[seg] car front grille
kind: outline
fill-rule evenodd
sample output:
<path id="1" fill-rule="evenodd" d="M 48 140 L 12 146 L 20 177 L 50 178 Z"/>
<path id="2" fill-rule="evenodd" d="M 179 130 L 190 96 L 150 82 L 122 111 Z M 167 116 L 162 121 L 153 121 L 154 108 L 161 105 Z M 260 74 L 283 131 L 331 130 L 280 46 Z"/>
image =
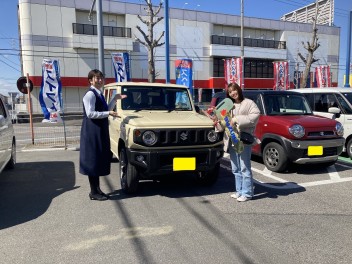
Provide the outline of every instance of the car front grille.
<path id="1" fill-rule="evenodd" d="M 158 142 L 151 147 L 157 147 L 180 146 L 204 145 L 214 144 L 207 139 L 207 135 L 210 130 L 214 130 L 211 128 L 204 129 L 165 129 L 161 130 L 149 129 L 156 133 L 158 138 Z M 135 137 L 134 140 L 137 144 L 145 145 L 140 137 Z M 223 137 L 223 133 L 219 133 L 219 138 L 217 142 L 221 141 Z M 145 130 L 141 131 L 142 135 Z"/>
<path id="2" fill-rule="evenodd" d="M 328 137 L 335 136 L 335 135 L 334 131 L 314 131 L 312 132 L 308 132 L 308 137 Z"/>

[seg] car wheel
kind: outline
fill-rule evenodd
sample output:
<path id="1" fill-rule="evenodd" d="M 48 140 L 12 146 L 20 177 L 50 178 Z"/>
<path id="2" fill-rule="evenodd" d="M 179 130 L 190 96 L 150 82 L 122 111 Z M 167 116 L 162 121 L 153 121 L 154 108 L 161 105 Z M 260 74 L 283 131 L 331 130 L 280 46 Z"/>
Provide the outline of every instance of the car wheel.
<path id="1" fill-rule="evenodd" d="M 11 151 L 11 157 L 6 166 L 7 169 L 14 169 L 16 162 L 16 146 L 15 141 L 13 141 Z"/>
<path id="2" fill-rule="evenodd" d="M 134 193 L 137 191 L 138 187 L 138 172 L 135 166 L 131 165 L 128 161 L 127 154 L 125 148 L 122 148 L 119 157 L 120 157 L 119 164 L 120 178 L 121 188 L 125 193 L 130 194 Z"/>
<path id="3" fill-rule="evenodd" d="M 287 156 L 282 146 L 279 144 L 275 142 L 271 142 L 266 145 L 263 152 L 263 160 L 266 167 L 270 170 L 274 172 L 281 172 L 285 170 L 288 164 L 288 161 Z"/>
<path id="4" fill-rule="evenodd" d="M 346 146 L 347 153 L 351 160 L 352 158 L 352 138 L 350 138 Z"/>
<path id="5" fill-rule="evenodd" d="M 210 171 L 204 172 L 198 172 L 197 177 L 198 175 L 197 179 L 199 183 L 200 184 L 204 186 L 210 186 L 216 183 L 217 180 L 219 175 L 220 166 L 220 162 L 218 162 L 215 166 L 215 168 Z"/>

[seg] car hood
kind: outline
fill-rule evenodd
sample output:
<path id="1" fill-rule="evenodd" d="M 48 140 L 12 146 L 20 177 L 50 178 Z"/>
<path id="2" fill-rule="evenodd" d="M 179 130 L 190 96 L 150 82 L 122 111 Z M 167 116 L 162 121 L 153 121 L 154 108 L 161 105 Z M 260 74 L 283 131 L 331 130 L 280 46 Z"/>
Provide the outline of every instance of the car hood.
<path id="1" fill-rule="evenodd" d="M 293 116 L 287 115 L 288 116 L 282 115 L 284 116 L 270 116 L 270 120 L 274 123 L 280 124 L 283 125 L 288 125 L 299 124 L 306 128 L 331 127 L 335 127 L 336 123 L 336 121 L 332 119 L 322 117 L 313 115 L 291 115 Z"/>
<path id="2" fill-rule="evenodd" d="M 212 122 L 209 118 L 205 116 L 192 111 L 174 111 L 170 112 L 166 111 L 143 111 L 145 110 L 137 112 L 133 111 L 126 111 L 120 115 L 124 118 L 124 122 L 137 127 L 187 127 L 202 126 L 206 127 L 213 126 Z"/>

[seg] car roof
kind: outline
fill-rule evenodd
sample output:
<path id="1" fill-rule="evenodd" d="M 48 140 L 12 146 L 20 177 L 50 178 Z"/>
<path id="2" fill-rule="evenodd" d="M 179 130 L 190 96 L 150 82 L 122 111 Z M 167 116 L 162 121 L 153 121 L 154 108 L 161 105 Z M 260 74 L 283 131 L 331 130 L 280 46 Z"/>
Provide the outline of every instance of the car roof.
<path id="1" fill-rule="evenodd" d="M 329 87 L 325 88 L 305 88 L 293 89 L 292 91 L 303 93 L 302 92 L 318 93 L 325 92 L 333 93 L 346 92 L 352 93 L 352 89 L 347 87 L 343 88 L 337 87 Z"/>
<path id="2" fill-rule="evenodd" d="M 244 95 L 258 95 L 256 94 L 269 95 L 286 94 L 296 95 L 298 94 L 291 91 L 285 90 L 245 90 L 243 91 Z"/>
<path id="3" fill-rule="evenodd" d="M 186 86 L 182 85 L 173 84 L 167 83 L 158 83 L 140 82 L 113 82 L 115 83 L 111 83 L 104 85 L 104 88 L 116 87 L 117 86 L 122 86 L 126 87 L 130 86 L 151 87 L 163 87 L 180 88 L 184 88 L 188 89 Z"/>

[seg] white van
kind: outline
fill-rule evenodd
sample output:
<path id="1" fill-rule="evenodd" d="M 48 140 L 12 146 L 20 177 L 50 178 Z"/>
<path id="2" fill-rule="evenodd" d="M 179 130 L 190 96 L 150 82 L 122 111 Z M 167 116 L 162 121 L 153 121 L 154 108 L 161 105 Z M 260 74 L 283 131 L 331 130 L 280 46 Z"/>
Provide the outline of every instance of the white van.
<path id="1" fill-rule="evenodd" d="M 350 158 L 352 159 L 352 88 L 303 88 L 299 89 L 293 89 L 292 91 L 301 93 L 305 95 L 314 113 L 314 114 L 331 118 L 335 119 L 343 124 L 344 130 L 344 136 L 346 140 L 345 146 L 345 150 Z M 351 102 L 346 97 L 347 95 Z"/>

